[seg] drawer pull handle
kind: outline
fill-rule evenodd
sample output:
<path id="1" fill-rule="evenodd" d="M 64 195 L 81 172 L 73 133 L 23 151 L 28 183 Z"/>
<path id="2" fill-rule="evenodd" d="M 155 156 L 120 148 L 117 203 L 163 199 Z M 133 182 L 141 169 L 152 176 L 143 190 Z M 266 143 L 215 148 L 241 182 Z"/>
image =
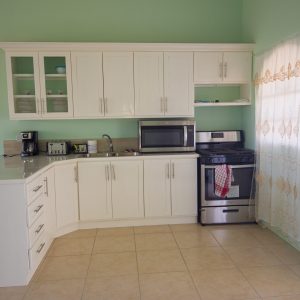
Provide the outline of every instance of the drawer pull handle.
<path id="1" fill-rule="evenodd" d="M 38 229 L 34 232 L 37 234 L 41 231 L 44 226 L 44 224 L 41 224 L 42 225 L 39 225 Z"/>
<path id="2" fill-rule="evenodd" d="M 36 213 L 38 213 L 43 207 L 43 205 L 39 205 L 34 211 Z"/>
<path id="3" fill-rule="evenodd" d="M 45 242 L 41 244 L 40 247 L 35 251 L 38 253 L 40 253 L 44 247 L 45 246 Z"/>
<path id="4" fill-rule="evenodd" d="M 239 212 L 239 209 L 225 209 L 224 208 L 223 213 L 234 213 Z"/>
<path id="5" fill-rule="evenodd" d="M 42 185 L 41 185 L 37 186 L 37 187 L 33 189 L 33 192 L 36 192 L 42 188 Z"/>

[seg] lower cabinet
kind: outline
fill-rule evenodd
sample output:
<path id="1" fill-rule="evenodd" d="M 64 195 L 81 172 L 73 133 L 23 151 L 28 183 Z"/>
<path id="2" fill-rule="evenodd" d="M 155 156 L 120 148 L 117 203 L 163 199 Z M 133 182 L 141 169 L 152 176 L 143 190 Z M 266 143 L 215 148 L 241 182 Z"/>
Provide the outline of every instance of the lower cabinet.
<path id="1" fill-rule="evenodd" d="M 80 210 L 80 220 L 85 221 L 111 219 L 111 218 L 120 219 L 143 217 L 144 213 L 143 200 L 143 162 L 139 160 L 118 160 L 109 162 L 79 162 L 78 166 Z"/>
<path id="2" fill-rule="evenodd" d="M 72 224 L 78 221 L 78 187 L 77 183 L 78 179 L 77 168 L 77 162 L 64 162 L 63 164 L 55 166 L 55 181 L 56 201 L 56 205 L 57 227 L 59 228 L 67 225 Z"/>
<path id="3" fill-rule="evenodd" d="M 152 159 L 144 161 L 144 190 L 145 212 L 145 217 L 181 216 L 197 216 L 197 162 L 196 158 L 179 158 L 177 159 Z"/>

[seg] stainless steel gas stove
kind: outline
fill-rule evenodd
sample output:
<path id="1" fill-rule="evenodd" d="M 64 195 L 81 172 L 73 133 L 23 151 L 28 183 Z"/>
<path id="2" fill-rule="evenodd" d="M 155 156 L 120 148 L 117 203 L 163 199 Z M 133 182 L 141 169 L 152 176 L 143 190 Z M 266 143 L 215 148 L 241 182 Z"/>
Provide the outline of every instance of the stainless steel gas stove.
<path id="1" fill-rule="evenodd" d="M 212 132 L 196 131 L 196 151 L 200 156 L 198 159 L 198 220 L 203 224 L 245 223 L 251 222 L 255 222 L 255 206 L 254 195 L 255 191 L 254 182 L 255 160 L 255 154 L 253 150 L 244 148 L 244 136 L 242 131 L 210 131 Z M 230 185 L 225 196 L 217 196 L 216 191 L 216 173 L 221 165 L 225 165 L 231 171 Z"/>

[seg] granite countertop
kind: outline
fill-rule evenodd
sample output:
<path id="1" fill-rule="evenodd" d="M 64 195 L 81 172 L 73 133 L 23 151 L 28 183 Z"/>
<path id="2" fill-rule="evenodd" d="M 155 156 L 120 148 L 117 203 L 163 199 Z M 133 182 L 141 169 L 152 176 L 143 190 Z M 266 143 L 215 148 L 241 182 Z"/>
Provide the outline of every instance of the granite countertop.
<path id="1" fill-rule="evenodd" d="M 9 181 L 20 182 L 24 182 L 31 176 L 38 173 L 40 171 L 55 162 L 61 162 L 74 159 L 81 160 L 105 160 L 128 159 L 149 159 L 154 158 L 159 156 L 168 157 L 179 157 L 181 156 L 198 157 L 198 154 L 191 152 L 193 153 L 171 153 L 161 154 L 163 153 L 155 154 L 146 154 L 135 156 L 124 156 L 102 157 L 91 157 L 87 158 L 83 155 L 78 155 L 74 154 L 58 156 L 49 156 L 42 154 L 36 156 L 26 157 L 17 156 L 9 157 L 4 157 L 0 158 L 0 183 L 8 183 Z"/>

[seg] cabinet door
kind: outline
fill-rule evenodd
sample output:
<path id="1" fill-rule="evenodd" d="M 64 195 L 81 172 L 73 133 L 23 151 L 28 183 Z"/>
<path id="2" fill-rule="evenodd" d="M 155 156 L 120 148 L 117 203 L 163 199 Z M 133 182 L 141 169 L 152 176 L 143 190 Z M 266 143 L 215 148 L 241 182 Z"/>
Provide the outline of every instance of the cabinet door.
<path id="1" fill-rule="evenodd" d="M 55 178 L 56 200 L 57 225 L 58 229 L 66 225 L 72 224 L 78 221 L 78 198 L 77 175 L 77 163 L 66 163 L 63 165 L 59 165 L 55 166 Z"/>
<path id="2" fill-rule="evenodd" d="M 150 159 L 152 160 L 144 160 L 144 191 L 145 213 L 145 217 L 156 217 L 171 216 L 171 209 L 170 186 L 170 160 Z"/>
<path id="3" fill-rule="evenodd" d="M 194 114 L 193 104 L 194 100 L 193 70 L 193 53 L 189 52 L 168 52 L 164 54 L 164 74 L 165 104 L 165 115 L 170 116 L 193 116 Z"/>
<path id="4" fill-rule="evenodd" d="M 197 84 L 221 83 L 223 79 L 223 52 L 194 52 L 194 83 Z"/>
<path id="5" fill-rule="evenodd" d="M 252 56 L 250 52 L 224 52 L 223 60 L 224 68 L 224 82 L 229 83 L 248 83 L 252 80 L 251 79 Z"/>
<path id="6" fill-rule="evenodd" d="M 55 186 L 55 180 L 54 169 L 53 167 L 47 171 L 43 174 L 44 180 L 44 186 L 45 208 L 45 218 L 46 222 L 45 226 L 45 230 L 47 234 L 48 239 L 53 239 L 53 237 L 56 231 L 56 222 L 57 224 L 56 215 L 56 207 Z"/>
<path id="7" fill-rule="evenodd" d="M 72 78 L 73 92 L 74 114 L 75 117 L 98 117 L 104 115 L 103 92 L 102 58 L 102 52 L 72 52 L 71 56 L 72 66 Z"/>
<path id="8" fill-rule="evenodd" d="M 113 214 L 113 218 L 132 218 L 143 217 L 144 213 L 143 200 L 143 162 L 138 160 L 131 160 L 125 161 L 112 161 L 110 170 L 112 181 L 112 198 Z"/>
<path id="9" fill-rule="evenodd" d="M 108 53 L 103 53 L 103 63 L 104 85 L 104 91 L 105 113 L 106 116 L 132 116 L 134 113 L 134 98 L 133 75 L 133 52 L 110 52 Z"/>
<path id="10" fill-rule="evenodd" d="M 155 116 L 164 115 L 163 100 L 163 52 L 134 52 L 134 74 L 135 96 L 135 115 L 140 116 Z"/>
<path id="11" fill-rule="evenodd" d="M 172 210 L 172 216 L 197 216 L 197 159 L 192 159 L 175 159 L 171 160 L 171 188 Z"/>
<path id="12" fill-rule="evenodd" d="M 10 118 L 13 119 L 39 119 L 41 111 L 39 74 L 38 57 L 38 52 L 8 52 L 6 56 L 7 82 L 8 86 L 8 99 Z"/>
<path id="13" fill-rule="evenodd" d="M 109 163 L 103 162 L 79 162 L 78 165 L 79 192 L 79 196 L 80 220 L 85 221 L 108 219 L 112 218 L 111 195 L 111 183 L 109 175 Z"/>
<path id="14" fill-rule="evenodd" d="M 45 118 L 69 118 L 73 117 L 73 111 L 72 90 L 71 77 L 70 52 L 53 52 L 45 53 L 43 52 L 39 54 L 40 77 L 41 89 L 41 106 L 42 116 Z"/>

